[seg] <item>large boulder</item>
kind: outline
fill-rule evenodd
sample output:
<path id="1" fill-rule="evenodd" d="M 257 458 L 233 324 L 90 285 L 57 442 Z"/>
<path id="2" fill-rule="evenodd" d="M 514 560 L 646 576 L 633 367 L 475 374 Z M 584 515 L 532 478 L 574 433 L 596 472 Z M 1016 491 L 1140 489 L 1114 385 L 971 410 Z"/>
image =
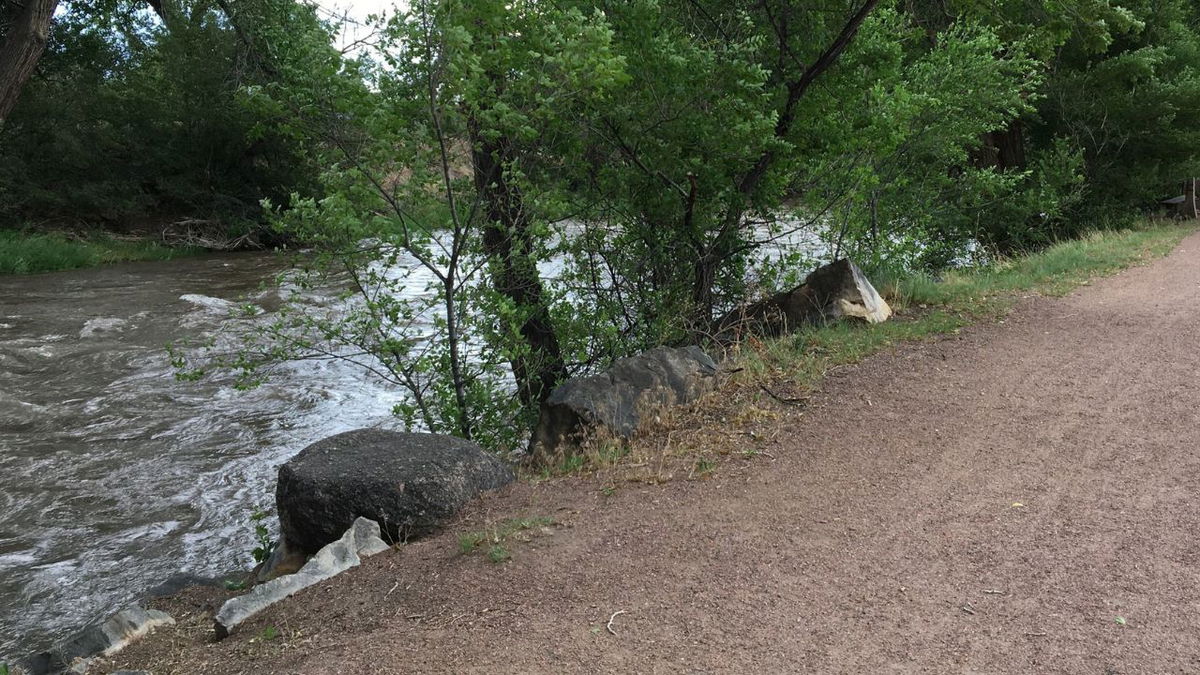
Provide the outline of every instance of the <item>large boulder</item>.
<path id="1" fill-rule="evenodd" d="M 384 539 L 396 543 L 431 532 L 483 491 L 498 488 L 514 480 L 510 468 L 475 444 L 455 437 L 423 433 L 406 433 L 372 429 L 361 429 L 332 436 L 312 444 L 279 468 L 276 500 L 282 535 L 290 547 L 312 554 L 339 538 L 360 516 L 380 523 Z"/>
<path id="2" fill-rule="evenodd" d="M 731 311 L 718 321 L 716 334 L 721 342 L 732 342 L 745 335 L 778 336 L 805 326 L 845 317 L 861 318 L 870 323 L 879 323 L 890 317 L 893 311 L 855 264 L 848 259 L 842 259 L 816 269 L 807 276 L 803 284 L 793 289 Z"/>
<path id="3" fill-rule="evenodd" d="M 713 360 L 696 346 L 680 348 L 657 347 L 632 357 L 619 359 L 608 369 L 596 375 L 568 380 L 555 389 L 541 408 L 539 421 L 531 443 L 534 456 L 543 458 L 573 451 L 587 436 L 599 433 L 627 439 L 639 429 L 645 414 L 661 407 L 689 402 L 711 389 L 717 368 Z"/>

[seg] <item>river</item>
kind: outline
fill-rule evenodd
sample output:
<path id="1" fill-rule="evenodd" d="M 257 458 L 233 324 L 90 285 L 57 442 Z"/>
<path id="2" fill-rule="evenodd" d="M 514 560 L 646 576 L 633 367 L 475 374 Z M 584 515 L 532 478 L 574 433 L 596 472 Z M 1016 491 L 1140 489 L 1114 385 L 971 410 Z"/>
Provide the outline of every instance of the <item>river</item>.
<path id="1" fill-rule="evenodd" d="M 234 254 L 0 279 L 0 609 L 0 663 L 48 646 L 75 628 L 111 612 L 176 571 L 216 575 L 252 565 L 253 536 L 249 517 L 255 505 L 272 505 L 276 467 L 307 444 L 330 434 L 368 425 L 389 425 L 397 395 L 338 362 L 307 363 L 251 392 L 234 391 L 229 381 L 176 382 L 164 347 L 169 341 L 213 335 L 228 319 L 229 301 L 258 296 L 261 284 L 282 266 L 279 258 L 266 254 Z"/>

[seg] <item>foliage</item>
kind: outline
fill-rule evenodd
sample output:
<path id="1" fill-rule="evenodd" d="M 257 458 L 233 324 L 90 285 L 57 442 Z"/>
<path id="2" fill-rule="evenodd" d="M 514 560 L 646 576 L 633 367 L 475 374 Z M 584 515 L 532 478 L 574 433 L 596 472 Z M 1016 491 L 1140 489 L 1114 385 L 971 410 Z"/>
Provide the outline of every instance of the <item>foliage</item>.
<path id="1" fill-rule="evenodd" d="M 89 1 L 68 2 L 54 23 L 51 43 L 34 78 L 26 87 L 15 111 L 0 131 L 0 224 L 89 223 L 117 230 L 137 229 L 178 218 L 217 220 L 231 229 L 244 229 L 257 223 L 261 198 L 285 196 L 292 189 L 312 190 L 313 168 L 301 144 L 276 132 L 265 112 L 250 105 L 249 93 L 269 78 L 247 64 L 244 51 L 226 17 L 204 1 L 179 9 L 169 31 L 145 5 L 127 0 Z M 313 19 L 289 22 L 290 30 L 328 40 L 328 34 Z M 287 0 L 252 0 L 267 5 L 297 6 Z"/>
<path id="2" fill-rule="evenodd" d="M 914 30 L 909 18 L 897 12 L 881 12 L 865 27 L 857 48 L 847 55 L 842 77 L 811 105 L 826 109 L 847 101 L 845 92 L 853 92 L 842 115 L 823 119 L 813 114 L 816 124 L 806 130 L 814 161 L 800 169 L 800 179 L 810 185 L 804 199 L 810 209 L 834 201 L 826 232 L 835 253 L 846 253 L 870 266 L 883 264 L 937 270 L 950 265 L 985 235 L 985 227 L 1010 227 L 1035 212 L 1055 211 L 1049 200 L 1029 199 L 1029 193 L 1043 177 L 973 166 L 970 159 L 982 136 L 1030 109 L 1026 93 L 1039 83 L 1036 65 L 1020 43 L 1005 45 L 992 30 L 971 21 L 957 22 L 939 33 L 935 46 L 924 47 L 925 36 Z M 1013 210 L 1013 217 L 1003 218 L 997 206 Z"/>
<path id="3" fill-rule="evenodd" d="M 1133 209 L 1173 195 L 1183 177 L 1198 175 L 1200 166 L 1194 149 L 1200 141 L 1200 16 L 1200 8 L 1184 0 L 1152 2 L 1137 1 L 1122 3 L 1129 17 L 1122 30 L 1114 30 L 1102 48 L 1076 36 L 1066 42 L 1056 61 L 1054 76 L 1047 81 L 1045 97 L 1037 110 L 1042 125 L 1034 129 L 1035 140 L 1049 134 L 1068 139 L 1084 156 L 1087 179 L 1087 200 L 1080 204 L 1075 222 L 1129 221 Z"/>
<path id="4" fill-rule="evenodd" d="M 259 329 L 253 349 L 235 353 L 208 352 L 191 372 L 229 366 L 241 370 L 247 383 L 257 380 L 261 369 L 287 360 L 337 358 L 352 360 L 408 392 L 409 398 L 395 410 L 409 425 L 472 438 L 497 451 L 519 447 L 532 410 L 529 403 L 505 394 L 518 364 L 528 364 L 532 354 L 521 331 L 539 307 L 521 305 L 496 282 L 513 266 L 536 278 L 536 263 L 548 255 L 547 221 L 532 183 L 523 178 L 523 160 L 553 148 L 556 129 L 568 126 L 573 104 L 602 95 L 606 74 L 619 66 L 606 47 L 610 34 L 596 25 L 596 16 L 536 4 L 418 2 L 384 26 L 376 62 L 361 66 L 374 91 L 333 68 L 296 86 L 263 93 L 266 104 L 284 110 L 322 112 L 291 118 L 290 132 L 320 138 L 324 199 L 296 194 L 274 215 L 281 230 L 317 246 L 320 254 L 287 279 L 296 292 L 274 322 Z M 520 209 L 527 243 L 498 254 L 488 248 L 488 237 L 497 235 L 497 197 L 485 203 L 479 182 L 460 168 L 473 162 L 467 136 L 505 149 L 504 180 L 528 189 Z M 305 289 L 343 288 L 337 308 L 313 309 Z M 513 81 L 498 87 L 490 68 L 498 68 Z M 517 236 L 502 230 L 500 239 Z"/>
<path id="5" fill-rule="evenodd" d="M 251 551 L 255 564 L 261 564 L 267 561 L 279 543 L 272 539 L 269 531 L 265 524 L 268 515 L 263 509 L 255 509 L 250 516 L 250 520 L 253 526 L 257 546 Z"/>

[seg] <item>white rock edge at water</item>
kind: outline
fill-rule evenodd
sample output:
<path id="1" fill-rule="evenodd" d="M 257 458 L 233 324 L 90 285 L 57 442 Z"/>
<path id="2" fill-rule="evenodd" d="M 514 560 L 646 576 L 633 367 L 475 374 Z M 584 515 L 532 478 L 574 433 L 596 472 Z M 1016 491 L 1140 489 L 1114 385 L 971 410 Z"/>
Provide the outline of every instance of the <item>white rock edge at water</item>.
<path id="1" fill-rule="evenodd" d="M 379 525 L 374 521 L 359 517 L 340 539 L 325 546 L 319 551 L 295 574 L 279 577 L 256 586 L 247 594 L 230 599 L 222 606 L 215 616 L 214 627 L 218 640 L 226 637 L 240 624 L 272 605 L 308 587 L 337 575 L 346 570 L 359 565 L 362 559 L 389 549 L 389 545 L 381 539 Z"/>
<path id="2" fill-rule="evenodd" d="M 175 624 L 175 620 L 165 612 L 133 605 L 116 613 L 101 623 L 85 629 L 49 651 L 39 655 L 24 663 L 17 663 L 15 674 L 52 672 L 85 673 L 90 662 L 98 655 L 108 656 L 114 654 L 159 626 Z"/>

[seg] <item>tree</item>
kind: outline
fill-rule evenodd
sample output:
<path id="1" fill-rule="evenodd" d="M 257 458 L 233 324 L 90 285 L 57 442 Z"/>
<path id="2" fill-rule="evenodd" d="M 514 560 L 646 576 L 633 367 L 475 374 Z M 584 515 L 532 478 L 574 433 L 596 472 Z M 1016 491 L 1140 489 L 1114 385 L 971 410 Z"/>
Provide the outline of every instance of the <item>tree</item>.
<path id="1" fill-rule="evenodd" d="M 59 0 L 25 0 L 24 4 L 8 0 L 0 6 L 0 11 L 6 11 L 11 18 L 7 30 L 0 38 L 0 128 L 14 107 L 27 81 L 33 74 L 48 42 L 51 23 Z"/>
<path id="2" fill-rule="evenodd" d="M 270 72 L 270 58 L 248 48 L 219 8 L 203 3 L 170 12 L 176 17 L 169 32 L 142 0 L 78 0 L 62 5 L 55 16 L 51 38 L 37 69 L 0 133 L 0 226 L 19 226 L 34 222 L 98 225 L 112 229 L 162 227 L 178 221 L 201 222 L 213 239 L 232 239 L 261 228 L 261 198 L 283 200 L 292 190 L 313 191 L 316 168 L 300 137 L 279 134 L 275 111 L 261 108 L 255 92 L 280 82 L 279 74 Z M 245 0 L 234 7 L 247 37 L 286 35 L 294 42 L 308 38 L 335 55 L 328 33 L 308 8 L 287 0 Z M 290 59 L 286 41 L 279 38 L 272 49 Z M 296 66 L 317 67 L 316 62 L 298 60 Z"/>
<path id="3" fill-rule="evenodd" d="M 406 390 L 409 396 L 396 410 L 408 423 L 479 440 L 493 449 L 516 447 L 538 404 L 567 373 L 550 310 L 552 299 L 542 284 L 536 264 L 548 255 L 546 190 L 530 177 L 544 157 L 564 157 L 561 141 L 576 122 L 575 108 L 598 101 L 619 72 L 620 62 L 610 52 L 611 35 L 598 16 L 536 3 L 423 1 L 388 22 L 362 71 L 303 67 L 291 73 L 288 59 L 281 60 L 285 84 L 263 94 L 285 119 L 289 132 L 310 137 L 321 151 L 323 198 L 295 195 L 277 215 L 283 227 L 324 252 L 300 285 L 345 287 L 341 309 L 315 310 L 301 292 L 277 320 L 257 331 L 258 341 L 249 350 L 214 350 L 194 362 L 181 352 L 179 363 L 195 373 L 218 366 L 239 368 L 249 383 L 265 369 L 289 359 L 342 359 L 366 368 Z M 516 397 L 501 392 L 515 383 Z"/>

